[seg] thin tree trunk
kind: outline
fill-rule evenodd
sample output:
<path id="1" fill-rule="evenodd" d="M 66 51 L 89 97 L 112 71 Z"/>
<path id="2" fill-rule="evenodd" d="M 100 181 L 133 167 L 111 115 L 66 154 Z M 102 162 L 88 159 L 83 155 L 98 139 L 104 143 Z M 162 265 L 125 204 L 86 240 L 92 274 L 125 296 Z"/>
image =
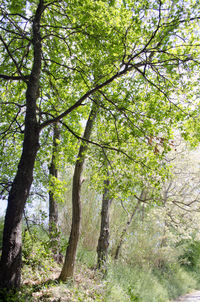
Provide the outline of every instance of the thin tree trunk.
<path id="1" fill-rule="evenodd" d="M 72 192 L 72 220 L 71 231 L 67 248 L 66 253 L 64 264 L 60 275 L 58 280 L 64 281 L 68 278 L 72 278 L 74 273 L 75 260 L 78 242 L 80 233 L 81 217 L 81 202 L 80 198 L 81 190 L 81 177 L 87 149 L 88 149 L 88 141 L 82 141 L 80 147 L 77 159 L 75 166 L 73 179 Z M 86 125 L 83 137 L 83 139 L 89 140 L 95 120 L 98 108 L 94 102 L 88 119 Z"/>
<path id="2" fill-rule="evenodd" d="M 120 240 L 117 246 L 114 259 L 116 260 L 118 259 L 120 250 L 124 241 L 124 238 L 127 232 L 128 228 L 132 221 L 138 209 L 139 203 L 140 202 L 138 202 L 133 211 L 133 212 L 130 217 L 126 224 L 126 225 L 122 232 L 120 236 Z"/>
<path id="3" fill-rule="evenodd" d="M 51 178 L 57 178 L 58 176 L 58 171 L 56 163 L 56 155 L 58 151 L 58 142 L 60 135 L 60 133 L 59 128 L 57 123 L 53 124 L 53 139 L 52 158 L 51 163 L 49 169 L 51 188 L 52 188 L 49 193 L 49 233 L 51 245 L 52 252 L 54 256 L 54 259 L 58 262 L 60 262 L 60 253 L 59 255 L 60 249 L 60 236 L 58 222 L 58 205 L 54 195 L 54 180 Z"/>
<path id="4" fill-rule="evenodd" d="M 110 221 L 110 208 L 112 201 L 112 200 L 109 195 L 109 187 L 110 183 L 109 178 L 109 174 L 108 172 L 108 177 L 104 182 L 104 191 L 102 201 L 101 220 L 100 236 L 99 237 L 97 249 L 97 268 L 100 269 L 107 269 L 105 268 L 108 255 L 109 240 L 110 234 L 109 219 Z"/>
<path id="5" fill-rule="evenodd" d="M 33 172 L 36 155 L 39 148 L 39 126 L 36 117 L 36 103 L 39 93 L 39 82 L 41 67 L 41 46 L 40 25 L 40 21 L 43 10 L 43 0 L 40 0 L 33 22 L 33 36 L 34 56 L 34 60 L 31 73 L 30 78 L 27 84 L 26 99 L 26 109 L 25 126 L 23 148 L 21 157 L 16 175 L 9 194 L 8 201 L 4 225 L 2 253 L 0 265 L 0 287 L 11 288 L 19 287 L 21 279 L 21 266 L 22 258 L 21 260 L 22 238 L 22 218 L 25 205 L 33 179 Z"/>
<path id="6" fill-rule="evenodd" d="M 116 250 L 114 258 L 116 260 L 118 259 L 120 250 L 124 241 L 124 238 L 127 233 L 128 228 L 130 225 L 142 201 L 143 198 L 144 200 L 145 195 L 145 191 L 144 188 L 141 192 L 140 197 L 138 200 L 138 201 L 131 215 L 126 224 L 126 225 L 123 230 L 120 236 L 120 239 L 118 244 Z"/>

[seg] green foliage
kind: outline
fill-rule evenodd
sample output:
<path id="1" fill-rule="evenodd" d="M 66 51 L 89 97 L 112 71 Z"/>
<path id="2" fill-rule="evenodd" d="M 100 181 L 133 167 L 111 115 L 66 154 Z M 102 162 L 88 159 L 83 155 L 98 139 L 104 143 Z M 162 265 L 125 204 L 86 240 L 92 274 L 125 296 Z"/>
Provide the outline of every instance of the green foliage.
<path id="1" fill-rule="evenodd" d="M 16 0 L 11 0 L 7 2 L 10 3 L 9 6 L 9 8 L 11 12 L 11 13 L 15 14 L 13 13 L 25 13 L 26 5 L 27 0 L 26 2 L 26 0 L 14 1 Z"/>
<path id="2" fill-rule="evenodd" d="M 53 193 L 54 198 L 57 203 L 63 203 L 64 201 L 64 194 L 66 190 L 66 182 L 62 180 L 62 181 L 58 179 L 58 178 L 54 176 L 50 176 L 49 191 L 51 191 L 51 193 Z"/>
<path id="3" fill-rule="evenodd" d="M 194 277 L 176 264 L 169 266 L 165 267 L 165 270 L 160 269 L 150 270 L 147 268 L 136 267 L 129 266 L 125 263 L 118 263 L 109 267 L 107 282 L 107 286 L 106 301 L 115 301 L 111 299 L 116 295 L 120 297 L 118 301 L 123 300 L 126 296 L 126 301 L 141 302 L 166 302 L 192 290 L 196 288 L 197 283 Z"/>
<path id="4" fill-rule="evenodd" d="M 187 268 L 190 271 L 196 271 L 194 270 L 200 271 L 200 241 L 192 240 L 183 240 L 183 241 L 179 243 L 183 252 L 179 258 L 179 261 L 183 267 Z"/>
<path id="5" fill-rule="evenodd" d="M 98 143 L 116 148 L 128 153 L 129 159 L 123 159 L 118 155 L 117 164 L 113 164 L 116 170 L 120 170 L 124 166 L 124 171 L 118 181 L 120 188 L 129 188 L 131 180 L 139 176 L 155 183 L 156 173 L 162 176 L 166 174 L 166 166 L 159 165 L 162 157 L 170 148 L 168 142 L 172 135 L 171 128 L 179 123 L 188 116 L 187 108 L 182 109 L 180 103 L 180 111 L 170 100 L 175 90 L 178 95 L 187 91 L 186 85 L 182 85 L 181 80 L 195 64 L 187 58 L 195 58 L 198 49 L 197 44 L 195 49 L 191 46 L 194 38 L 187 34 L 196 25 L 187 23 L 191 15 L 194 20 L 198 13 L 197 6 L 193 3 L 184 4 L 179 1 L 174 6 L 165 0 L 160 9 L 158 1 L 147 2 L 143 0 L 139 3 L 131 1 L 86 1 L 66 2 L 49 3 L 43 12 L 42 21 L 43 65 L 40 82 L 41 90 L 38 100 L 38 121 L 42 123 L 53 117 L 58 115 L 65 111 L 85 94 L 118 74 L 124 69 L 129 67 L 129 72 L 102 87 L 101 93 L 96 93 L 95 98 L 101 99 L 101 112 L 98 122 L 97 139 Z M 2 37 L 9 48 L 9 53 L 5 49 L 5 44 L 1 44 L 2 64 L 0 73 L 17 74 L 16 65 L 18 65 L 22 74 L 30 74 L 33 58 L 32 43 L 32 21 L 37 5 L 37 1 L 17 1 L 11 0 L 2 5 Z M 1 113 L 5 120 L 0 126 L 3 138 L 7 143 L 0 151 L 0 158 L 4 162 L 8 162 L 7 167 L 2 167 L 1 175 L 12 180 L 16 171 L 16 163 L 20 157 L 21 145 L 23 140 L 25 101 L 25 84 L 20 82 L 14 83 L 2 83 L 2 96 Z M 66 124 L 61 128 L 60 153 L 58 161 L 63 169 L 66 161 L 72 163 L 76 160 L 77 138 L 82 132 L 82 121 L 86 119 L 90 108 L 90 99 L 86 99 L 84 106 L 79 106 L 61 121 Z M 50 160 L 51 131 L 43 129 L 40 142 L 41 146 L 36 163 L 34 187 L 42 190 L 41 182 L 46 188 L 45 176 Z M 154 152 L 157 145 L 156 139 L 161 138 L 165 140 L 160 149 L 160 153 L 155 156 Z M 132 178 L 128 174 L 129 182 L 122 181 L 130 165 L 130 161 L 132 166 L 130 170 L 135 172 Z M 11 148 L 13 142 L 12 133 L 17 137 L 16 148 Z M 117 152 L 108 152 L 107 157 L 112 161 Z M 154 140 L 152 147 L 148 141 L 152 136 Z M 5 153 L 9 159 L 5 161 Z M 179 39 L 182 39 L 181 48 Z"/>
<path id="6" fill-rule="evenodd" d="M 158 279 L 164 288 L 167 290 L 169 298 L 172 299 L 176 298 L 181 295 L 185 293 L 189 292 L 197 287 L 197 280 L 195 276 L 187 271 L 182 267 L 181 268 L 179 264 L 175 263 L 174 263 L 170 265 L 168 264 L 163 268 L 159 270 L 160 269 L 155 269 L 154 272 L 155 275 Z"/>
<path id="7" fill-rule="evenodd" d="M 110 302 L 114 301 L 119 302 L 123 302 L 138 301 L 134 299 L 131 300 L 127 294 L 126 293 L 120 286 L 120 285 L 115 284 L 117 285 L 111 285 L 108 290 L 105 297 L 105 302 Z"/>
<path id="8" fill-rule="evenodd" d="M 122 292 L 124 292 L 130 299 L 126 301 L 141 302 L 155 302 L 157 301 L 162 302 L 166 302 L 168 299 L 168 295 L 166 289 L 162 286 L 158 280 L 153 274 L 152 272 L 147 269 L 143 268 L 143 269 L 135 267 L 131 267 L 124 263 L 117 263 L 117 265 L 112 265 L 108 273 L 108 298 L 109 296 L 109 287 L 115 286 L 118 287 L 120 286 Z M 109 297 L 107 301 L 112 301 Z"/>
<path id="9" fill-rule="evenodd" d="M 42 272 L 45 272 L 49 270 L 49 266 L 46 264 L 49 260 L 53 261 L 51 253 L 50 245 L 50 241 L 48 235 L 42 230 L 41 230 L 40 226 L 33 226 L 35 227 L 31 227 L 30 232 L 26 229 L 24 230 L 23 235 L 23 244 L 22 257 L 23 265 L 32 269 L 33 271 L 37 269 L 38 270 Z"/>
<path id="10" fill-rule="evenodd" d="M 131 210 L 136 201 L 134 196 L 144 188 L 148 188 L 150 201 L 145 210 L 149 212 L 149 204 L 157 206 L 160 202 L 159 195 L 162 181 L 168 176 L 168 169 L 165 160 L 165 155 L 171 149 L 170 141 L 173 136 L 173 127 L 179 126 L 187 140 L 189 136 L 190 126 L 183 122 L 193 111 L 193 106 L 185 102 L 183 96 L 192 100 L 195 91 L 198 87 L 198 81 L 186 85 L 188 78 L 193 79 L 193 70 L 198 71 L 198 65 L 195 60 L 199 53 L 199 45 L 193 45 L 199 40 L 192 33 L 196 23 L 195 19 L 199 14 L 198 6 L 194 2 L 176 1 L 172 3 L 168 1 L 97 1 L 83 0 L 79 1 L 53 1 L 48 3 L 42 13 L 41 29 L 42 57 L 42 67 L 40 73 L 40 90 L 37 99 L 37 111 L 38 127 L 42 125 L 39 150 L 35 166 L 33 192 L 47 198 L 48 190 L 53 188 L 54 198 L 62 200 L 66 182 L 52 177 L 50 187 L 47 173 L 52 154 L 52 133 L 50 127 L 43 128 L 54 117 L 62 117 L 62 127 L 56 164 L 59 169 L 64 171 L 68 163 L 74 164 L 78 147 L 77 141 L 82 133 L 82 124 L 86 119 L 92 103 L 97 99 L 101 106 L 93 139 L 96 144 L 90 151 L 88 164 L 93 172 L 91 185 L 101 193 L 103 181 L 106 177 L 105 159 L 110 165 L 111 196 L 124 202 L 127 209 Z M 23 142 L 26 107 L 26 83 L 22 81 L 12 82 L 3 82 L 7 76 L 19 81 L 19 77 L 30 75 L 34 60 L 33 43 L 33 19 L 39 1 L 12 0 L 1 3 L 1 43 L 0 47 L 2 63 L 0 73 L 2 82 L 1 93 L 2 100 L 0 109 L 3 119 L 0 125 L 1 144 L 0 149 L 0 180 L 2 196 L 7 196 L 8 189 L 14 177 L 21 154 L 21 146 Z M 150 270 L 157 264 L 173 261 L 166 253 L 173 250 L 172 255 L 177 257 L 170 242 L 162 250 L 159 246 L 165 229 L 161 231 L 154 227 L 165 223 L 159 219 L 155 219 L 154 225 L 150 225 L 151 215 L 149 221 L 141 226 L 135 224 L 128 234 L 125 247 L 127 251 L 123 258 L 126 263 L 135 263 L 142 268 L 146 265 L 150 268 L 145 271 L 125 267 L 111 268 L 110 278 L 111 282 L 106 298 L 111 300 L 126 299 L 133 301 L 165 301 L 168 295 L 166 290 Z M 38 236 L 38 228 L 31 228 L 31 233 L 25 231 L 23 237 L 23 258 L 24 268 L 29 267 L 45 272 L 49 269 L 45 263 L 51 260 L 48 236 Z M 172 275 L 170 283 L 176 284 L 177 293 L 194 286 L 188 274 L 178 268 Z M 90 266 L 94 264 L 94 253 L 86 248 L 95 236 L 94 230 L 83 242 L 84 248 L 79 250 L 78 259 Z M 199 246 L 190 246 L 183 258 L 190 264 L 190 269 L 198 266 Z M 98 221 L 99 204 L 97 200 L 95 212 L 90 222 Z M 122 230 L 125 221 L 124 215 L 116 220 Z M 114 225 L 112 231 L 112 240 L 116 241 L 115 231 L 118 226 Z M 86 297 L 77 293 L 79 301 L 83 301 Z M 92 226 L 88 226 L 85 232 L 85 239 Z M 100 145 L 103 152 L 97 151 L 96 145 Z M 176 281 L 177 277 L 182 280 L 181 284 Z M 150 289 L 155 292 L 150 298 Z M 196 111 L 193 116 L 199 116 Z M 194 21 L 191 26 L 190 18 Z M 132 248 L 128 250 L 130 243 Z"/>
<path id="11" fill-rule="evenodd" d="M 17 302 L 15 301 L 22 302 L 32 302 L 34 301 L 32 297 L 31 290 L 25 290 L 22 288 L 20 292 L 13 290 L 0 290 L 0 301 L 9 302 Z"/>
<path id="12" fill-rule="evenodd" d="M 64 284 L 59 284 L 53 281 L 45 281 L 50 277 L 52 268 L 55 267 L 55 263 L 53 263 L 50 256 L 45 250 L 46 234 L 36 227 L 33 236 L 34 240 L 31 239 L 29 234 L 25 231 L 24 239 L 26 239 L 25 250 L 24 256 L 28 259 L 23 265 L 23 279 L 31 281 L 29 285 L 25 284 L 18 292 L 1 292 L 0 294 L 9 302 L 19 301 L 20 302 L 47 301 L 53 299 L 57 301 L 66 299 L 66 295 L 72 301 L 76 302 L 81 301 L 110 302 L 114 301 L 125 302 L 166 302 L 195 288 L 197 284 L 193 275 L 187 272 L 176 263 L 163 263 L 162 267 L 155 267 L 153 270 L 145 266 L 133 266 L 124 262 L 109 262 L 107 274 L 104 279 L 100 279 L 100 274 L 96 271 L 87 269 L 94 264 L 95 256 L 95 251 L 88 251 L 80 245 L 77 259 L 78 257 L 78 262 L 75 281 Z M 39 254 L 40 262 L 35 254 L 36 251 Z M 33 256 L 29 253 L 33 250 Z M 36 282 L 36 284 L 31 283 Z"/>
<path id="13" fill-rule="evenodd" d="M 77 253 L 77 260 L 81 263 L 87 265 L 88 268 L 94 268 L 96 264 L 96 251 L 90 250 L 85 249 L 84 247 L 80 245 Z"/>

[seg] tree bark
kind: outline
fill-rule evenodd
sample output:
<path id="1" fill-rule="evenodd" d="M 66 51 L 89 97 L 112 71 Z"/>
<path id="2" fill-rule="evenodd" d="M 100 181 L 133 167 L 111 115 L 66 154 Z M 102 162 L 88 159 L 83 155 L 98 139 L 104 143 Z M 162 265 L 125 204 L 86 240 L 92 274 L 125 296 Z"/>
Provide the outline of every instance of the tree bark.
<path id="1" fill-rule="evenodd" d="M 51 177 L 56 178 L 58 177 L 58 171 L 56 163 L 56 157 L 58 150 L 58 144 L 57 140 L 59 140 L 60 134 L 59 128 L 57 123 L 53 123 L 53 141 L 52 156 L 51 163 L 49 169 L 50 180 L 51 188 L 52 188 L 49 193 L 49 233 L 51 245 L 52 252 L 54 256 L 54 259 L 58 262 L 60 262 L 60 253 L 59 255 L 60 249 L 60 236 L 58 222 L 58 205 L 54 195 L 54 182 Z"/>
<path id="2" fill-rule="evenodd" d="M 82 182 L 81 177 L 87 149 L 88 149 L 88 142 L 83 140 L 81 143 L 77 159 L 75 166 L 73 178 L 72 193 L 72 222 L 70 235 L 67 248 L 66 253 L 64 264 L 60 275 L 58 280 L 65 281 L 69 278 L 72 278 L 74 273 L 74 269 L 76 253 L 80 233 L 81 217 L 81 202 L 80 198 L 81 190 L 81 184 Z M 88 119 L 86 125 L 83 137 L 84 140 L 89 140 L 95 120 L 98 108 L 94 102 Z"/>
<path id="3" fill-rule="evenodd" d="M 110 219 L 110 205 L 111 207 L 112 200 L 109 195 L 109 187 L 110 183 L 109 178 L 109 174 L 108 172 L 108 177 L 104 182 L 104 191 L 102 201 L 101 220 L 100 236 L 99 237 L 97 249 L 97 268 L 100 269 L 106 270 L 106 265 L 108 254 L 109 241 L 110 233 L 109 221 Z"/>
<path id="4" fill-rule="evenodd" d="M 41 67 L 41 46 L 40 25 L 40 21 L 43 10 L 43 0 L 40 0 L 33 22 L 33 36 L 34 58 L 32 69 L 29 81 L 27 82 L 26 99 L 26 111 L 25 122 L 24 139 L 22 153 L 15 178 L 14 179 L 9 195 L 4 225 L 2 255 L 0 265 L 0 288 L 14 288 L 20 286 L 21 276 L 21 266 L 22 258 L 21 260 L 22 238 L 21 232 L 22 222 L 22 218 L 25 204 L 28 197 L 33 178 L 33 172 L 36 155 L 39 148 L 39 126 L 36 117 L 36 103 L 39 93 L 39 83 Z"/>

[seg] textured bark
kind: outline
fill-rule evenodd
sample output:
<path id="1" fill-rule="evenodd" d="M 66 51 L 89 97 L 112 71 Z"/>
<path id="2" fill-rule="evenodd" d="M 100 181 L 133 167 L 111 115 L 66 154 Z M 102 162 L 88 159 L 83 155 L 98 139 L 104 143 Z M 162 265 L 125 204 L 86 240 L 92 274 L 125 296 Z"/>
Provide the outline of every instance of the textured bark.
<path id="1" fill-rule="evenodd" d="M 81 202 L 80 198 L 81 190 L 81 177 L 87 149 L 88 149 L 88 141 L 82 141 L 80 147 L 77 160 L 75 166 L 74 174 L 73 178 L 72 195 L 72 222 L 70 235 L 65 258 L 64 264 L 60 275 L 58 280 L 64 281 L 68 278 L 72 278 L 74 273 L 74 269 L 77 247 L 80 233 L 81 217 Z M 97 108 L 94 102 L 84 132 L 83 139 L 89 140 L 97 113 Z"/>
<path id="2" fill-rule="evenodd" d="M 28 197 L 33 178 L 33 172 L 36 155 L 39 148 L 39 128 L 36 117 L 36 102 L 39 92 L 39 82 L 41 66 L 41 48 L 40 25 L 40 21 L 43 10 L 43 0 L 41 0 L 38 6 L 33 23 L 33 34 L 34 60 L 29 81 L 27 82 L 26 101 L 26 107 L 25 126 L 23 148 L 21 157 L 15 178 L 12 185 L 8 199 L 8 204 L 5 219 L 3 237 L 3 243 L 1 260 L 0 265 L 0 287 L 11 288 L 19 287 L 21 278 L 21 258 L 22 238 L 21 234 L 22 218 L 25 204 Z"/>
<path id="3" fill-rule="evenodd" d="M 107 178 L 104 182 L 104 191 L 102 201 L 101 220 L 101 226 L 97 249 L 97 268 L 100 269 L 106 269 L 106 263 L 108 255 L 109 242 L 110 232 L 109 222 L 110 218 L 110 208 L 112 201 L 112 200 L 109 195 L 109 188 L 110 182 Z"/>
<path id="4" fill-rule="evenodd" d="M 54 258 L 57 262 L 60 262 L 60 253 L 59 255 L 60 249 L 60 236 L 58 222 L 58 205 L 54 195 L 54 188 L 53 181 L 50 180 L 52 189 L 49 193 L 49 234 L 51 243 L 51 247 Z M 55 124 L 57 123 L 53 124 L 53 141 L 52 156 L 51 163 L 49 168 L 49 172 L 50 178 L 53 177 L 57 178 L 58 176 L 58 170 L 56 164 L 56 155 L 58 151 L 58 145 L 57 140 L 59 140 L 60 134 L 59 128 L 57 124 Z"/>

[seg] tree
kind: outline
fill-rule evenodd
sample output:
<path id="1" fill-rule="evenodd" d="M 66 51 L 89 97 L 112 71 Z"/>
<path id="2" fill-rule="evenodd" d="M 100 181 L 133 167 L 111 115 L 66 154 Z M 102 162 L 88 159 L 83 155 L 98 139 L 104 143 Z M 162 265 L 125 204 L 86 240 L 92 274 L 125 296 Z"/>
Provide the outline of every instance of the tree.
<path id="1" fill-rule="evenodd" d="M 174 110 L 170 110 L 174 102 L 170 98 L 175 90 L 181 87 L 180 79 L 187 66 L 192 70 L 198 50 L 193 47 L 193 37 L 189 34 L 185 39 L 185 33 L 188 28 L 189 21 L 195 20 L 198 15 L 198 4 L 191 4 L 189 8 L 181 3 L 175 7 L 171 2 L 152 1 L 152 3 L 127 1 L 120 5 L 114 2 L 100 1 L 93 2 L 88 0 L 77 3 L 62 1 L 49 2 L 44 0 L 20 2 L 9 0 L 1 4 L 1 30 L 0 41 L 2 65 L 0 69 L 0 78 L 2 82 L 2 93 L 9 94 L 13 89 L 20 102 L 15 106 L 20 107 L 23 103 L 23 109 L 14 118 L 15 124 L 20 119 L 21 141 L 23 146 L 15 176 L 10 187 L 4 229 L 2 254 L 0 266 L 0 287 L 16 287 L 20 286 L 21 264 L 21 228 L 23 212 L 33 179 L 34 166 L 39 147 L 39 139 L 45 128 L 61 120 L 65 122 L 68 116 L 72 122 L 80 121 L 83 116 L 88 115 L 92 95 L 99 91 L 104 98 L 103 109 L 109 104 L 111 110 L 115 111 L 121 123 L 127 124 L 129 128 L 135 131 L 133 137 L 138 135 L 137 127 L 141 128 L 142 123 L 143 132 L 148 128 L 150 133 L 157 123 L 158 127 L 156 132 L 164 131 L 166 117 L 171 124 L 182 117 L 176 103 L 174 103 Z M 134 126 L 135 119 L 139 114 L 141 107 L 146 103 L 149 109 L 148 116 L 138 119 L 138 125 Z M 8 117 L 12 100 L 5 108 Z M 1 124 L 3 130 L 7 125 L 7 133 L 10 129 L 6 122 Z M 180 44 L 179 36 L 184 37 L 185 41 Z M 68 130 L 74 132 L 69 126 Z"/>
<path id="2" fill-rule="evenodd" d="M 138 209 L 139 205 L 139 200 L 135 207 L 126 224 L 126 225 L 123 230 L 121 234 L 119 239 L 120 239 L 115 252 L 114 258 L 116 261 L 119 257 L 119 253 L 122 245 L 124 241 L 124 238 L 127 232 L 127 230 L 133 219 Z"/>
<path id="3" fill-rule="evenodd" d="M 168 156 L 168 160 L 171 162 L 172 170 L 170 177 L 163 182 L 161 194 L 162 202 L 166 212 L 165 217 L 166 228 L 170 229 L 176 233 L 178 238 L 186 239 L 198 236 L 199 218 L 199 164 L 198 166 L 199 158 L 199 147 L 193 148 L 180 137 L 180 133 L 178 133 L 173 143 L 174 145 L 173 149 Z"/>
<path id="4" fill-rule="evenodd" d="M 44 8 L 44 2 L 41 0 L 37 8 L 33 22 L 33 37 L 34 59 L 30 76 L 27 82 L 26 99 L 26 111 L 24 137 L 23 149 L 17 172 L 10 191 L 9 195 L 4 227 L 2 254 L 0 268 L 1 266 L 0 282 L 1 286 L 10 287 L 17 287 L 20 285 L 21 271 L 21 238 L 22 216 L 26 200 L 27 200 L 31 184 L 35 159 L 39 146 L 39 127 L 36 116 L 36 101 L 38 97 L 39 89 L 39 82 L 41 67 L 41 46 L 40 23 L 41 18 Z M 7 45 L 1 36 L 1 41 L 3 41 L 6 49 Z M 20 73 L 20 78 L 25 79 L 20 70 Z"/>
<path id="5" fill-rule="evenodd" d="M 65 261 L 60 275 L 58 280 L 64 281 L 68 278 L 73 276 L 75 261 L 77 247 L 80 233 L 81 215 L 81 202 L 80 198 L 81 190 L 82 179 L 81 179 L 83 168 L 88 147 L 88 141 L 90 137 L 97 113 L 98 109 L 97 105 L 94 102 L 86 124 L 85 130 L 83 136 L 83 140 L 80 146 L 77 159 L 74 170 L 72 190 L 72 224 L 71 229 L 70 236 L 66 252 Z"/>
<path id="6" fill-rule="evenodd" d="M 104 182 L 104 190 L 102 199 L 101 218 L 101 223 L 100 232 L 97 249 L 97 268 L 100 269 L 106 270 L 106 263 L 108 255 L 109 240 L 110 234 L 110 228 L 109 224 L 110 216 L 110 207 L 112 202 L 112 198 L 109 194 L 109 188 L 110 184 L 109 177 L 109 172 L 107 172 L 107 178 Z"/>
<path id="7" fill-rule="evenodd" d="M 51 244 L 52 251 L 55 259 L 59 262 L 60 242 L 60 238 L 58 222 L 58 203 L 56 200 L 54 192 L 56 188 L 55 185 L 55 181 L 57 180 L 58 176 L 58 171 L 56 159 L 56 156 L 58 152 L 58 141 L 60 136 L 60 132 L 57 124 L 56 122 L 53 126 L 53 139 L 52 158 L 51 163 L 49 169 L 50 180 L 51 184 L 50 183 L 49 202 L 49 232 Z"/>
<path id="8" fill-rule="evenodd" d="M 11 3 L 10 9 L 10 13 L 7 12 L 10 3 L 2 4 L 3 18 L 3 33 L 1 40 L 3 47 L 6 51 L 6 56 L 8 59 L 8 64 L 3 67 L 12 72 L 9 75 L 1 74 L 3 80 L 23 80 L 27 86 L 26 93 L 26 112 L 24 134 L 23 149 L 20 161 L 16 175 L 9 193 L 7 210 L 5 220 L 2 255 L 1 260 L 1 269 L 0 284 L 4 287 L 18 287 L 20 284 L 21 260 L 21 229 L 22 215 L 32 182 L 33 170 L 37 152 L 39 148 L 39 135 L 42 129 L 47 126 L 60 120 L 77 108 L 93 93 L 111 82 L 125 72 L 116 73 L 102 83 L 88 90 L 79 99 L 60 114 L 57 113 L 57 117 L 52 117 L 41 124 L 41 118 L 42 114 L 46 116 L 51 113 L 42 113 L 40 107 L 38 113 L 38 107 L 36 103 L 38 98 L 43 98 L 39 86 L 43 80 L 40 76 L 41 74 L 42 58 L 46 67 L 48 60 L 42 57 L 41 17 L 45 10 L 47 10 L 50 4 L 46 4 L 41 0 L 38 4 L 32 18 L 26 17 L 23 8 L 20 15 L 17 11 L 19 7 Z M 18 49 L 18 44 L 22 41 L 21 49 L 21 53 L 14 57 Z M 27 74 L 27 70 L 26 65 L 28 60 L 29 62 L 28 68 L 32 61 L 32 66 L 30 70 L 30 74 Z M 15 38 L 10 45 L 7 41 L 13 34 Z M 29 24 L 32 31 L 26 32 L 27 24 Z M 42 71 L 49 76 L 49 72 L 46 69 Z M 33 57 L 30 49 L 31 44 L 33 48 Z M 62 32 L 63 27 L 59 24 L 59 28 Z M 29 7 L 34 9 L 34 4 Z M 55 66 L 61 66 L 57 62 Z M 19 26 L 24 22 L 23 27 Z M 51 58 L 53 63 L 56 62 Z M 13 21 L 8 24 L 11 19 Z M 58 4 L 55 1 L 55 6 Z M 52 32 L 52 37 L 55 35 Z M 50 85 L 53 85 L 51 81 Z"/>

